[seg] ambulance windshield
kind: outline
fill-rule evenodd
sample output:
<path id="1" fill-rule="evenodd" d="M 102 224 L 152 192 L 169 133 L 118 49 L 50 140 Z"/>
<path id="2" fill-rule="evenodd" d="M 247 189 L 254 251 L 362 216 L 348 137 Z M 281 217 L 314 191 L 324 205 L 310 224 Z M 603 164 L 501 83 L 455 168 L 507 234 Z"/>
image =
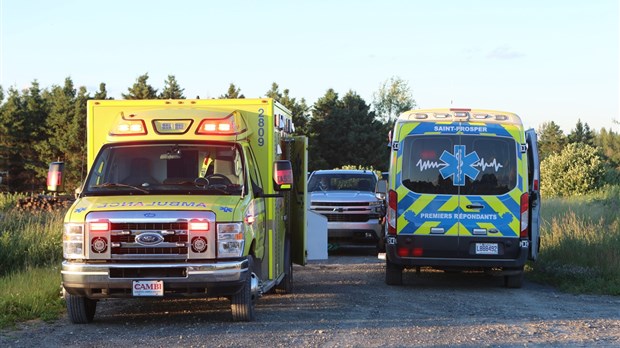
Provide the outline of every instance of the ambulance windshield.
<path id="1" fill-rule="evenodd" d="M 132 145 L 115 145 L 104 148 L 96 159 L 83 194 L 90 195 L 139 194 L 193 194 L 216 195 L 240 195 L 244 187 L 243 163 L 239 148 L 234 145 L 174 144 L 136 144 Z"/>
<path id="2" fill-rule="evenodd" d="M 505 194 L 517 186 L 517 145 L 513 138 L 466 135 L 423 135 L 407 137 L 403 143 L 402 168 L 401 178 L 403 185 L 412 191 L 419 193 L 480 195 L 494 195 Z"/>

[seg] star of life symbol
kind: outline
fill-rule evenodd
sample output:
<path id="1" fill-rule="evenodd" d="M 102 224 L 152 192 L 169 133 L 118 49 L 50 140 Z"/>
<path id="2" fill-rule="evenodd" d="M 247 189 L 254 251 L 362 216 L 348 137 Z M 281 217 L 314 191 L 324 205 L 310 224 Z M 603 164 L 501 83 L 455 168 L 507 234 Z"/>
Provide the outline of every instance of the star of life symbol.
<path id="1" fill-rule="evenodd" d="M 443 179 L 446 179 L 452 176 L 454 186 L 465 186 L 465 177 L 468 177 L 473 180 L 477 177 L 480 171 L 474 167 L 480 159 L 476 152 L 472 152 L 465 154 L 466 149 L 465 145 L 454 145 L 454 155 L 444 150 L 439 159 L 446 164 L 439 171 Z"/>

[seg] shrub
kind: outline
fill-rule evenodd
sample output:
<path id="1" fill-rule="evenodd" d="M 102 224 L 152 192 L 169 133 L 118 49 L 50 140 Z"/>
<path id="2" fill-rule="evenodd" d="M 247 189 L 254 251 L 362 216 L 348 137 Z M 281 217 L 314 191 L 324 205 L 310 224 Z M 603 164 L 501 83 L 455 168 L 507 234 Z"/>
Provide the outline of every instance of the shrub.
<path id="1" fill-rule="evenodd" d="M 583 195 L 593 191 L 605 184 L 605 180 L 608 170 L 607 165 L 594 147 L 581 143 L 573 143 L 566 146 L 562 152 L 552 154 L 541 162 L 541 191 L 544 196 L 560 196 Z"/>

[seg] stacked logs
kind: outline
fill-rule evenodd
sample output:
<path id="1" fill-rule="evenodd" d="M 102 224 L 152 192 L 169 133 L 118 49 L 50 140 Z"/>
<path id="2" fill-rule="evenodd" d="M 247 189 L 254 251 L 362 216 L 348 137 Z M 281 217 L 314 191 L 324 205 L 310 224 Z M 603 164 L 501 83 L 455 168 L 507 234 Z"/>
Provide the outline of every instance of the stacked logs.
<path id="1" fill-rule="evenodd" d="M 50 212 L 56 210 L 66 209 L 70 207 L 74 200 L 71 196 L 59 196 L 39 195 L 37 196 L 32 196 L 24 198 L 19 200 L 17 204 L 17 209 L 21 211 L 38 212 L 46 211 Z"/>

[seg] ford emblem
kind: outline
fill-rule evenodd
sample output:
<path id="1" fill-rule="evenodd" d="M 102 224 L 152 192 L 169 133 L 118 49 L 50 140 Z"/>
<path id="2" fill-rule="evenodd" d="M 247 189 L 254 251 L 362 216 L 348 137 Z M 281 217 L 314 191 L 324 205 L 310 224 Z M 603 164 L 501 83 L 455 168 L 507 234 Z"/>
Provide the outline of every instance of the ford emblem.
<path id="1" fill-rule="evenodd" d="M 151 232 L 147 232 L 139 234 L 135 238 L 135 242 L 142 245 L 147 246 L 149 246 L 156 245 L 164 241 L 164 237 L 161 235 L 157 233 Z"/>
<path id="2" fill-rule="evenodd" d="M 145 212 L 144 217 L 151 218 L 156 216 L 156 214 L 152 213 L 146 213 Z"/>

